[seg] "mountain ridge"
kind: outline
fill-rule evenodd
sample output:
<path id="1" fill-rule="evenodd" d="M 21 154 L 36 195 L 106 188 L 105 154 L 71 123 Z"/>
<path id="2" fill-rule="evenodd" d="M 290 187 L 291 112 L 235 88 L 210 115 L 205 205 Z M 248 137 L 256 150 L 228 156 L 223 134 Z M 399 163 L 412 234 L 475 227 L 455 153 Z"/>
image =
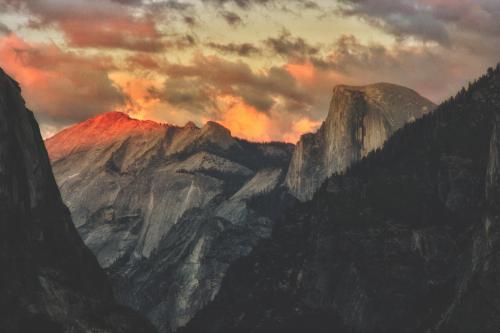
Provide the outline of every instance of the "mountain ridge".
<path id="1" fill-rule="evenodd" d="M 161 132 L 170 129 L 202 131 L 203 135 L 212 135 L 217 136 L 222 140 L 232 138 L 242 141 L 259 144 L 281 144 L 294 145 L 290 143 L 278 141 L 252 141 L 237 137 L 233 137 L 230 129 L 216 121 L 209 120 L 203 126 L 199 127 L 192 121 L 188 121 L 184 126 L 182 126 L 150 120 L 133 118 L 129 114 L 119 111 L 110 111 L 98 115 L 76 124 L 70 126 L 56 133 L 50 137 L 44 140 L 48 148 L 51 160 L 57 161 L 60 158 L 79 151 L 101 145 L 106 145 L 110 143 L 130 136 L 142 134 L 149 132 Z M 75 142 L 70 138 L 77 137 L 76 133 L 80 134 L 77 136 L 85 138 L 82 142 Z"/>
<path id="2" fill-rule="evenodd" d="M 129 126 L 132 130 L 100 145 L 92 142 L 83 149 L 73 149 L 79 145 L 72 145 L 61 155 L 54 154 L 59 144 L 65 145 L 73 140 L 78 143 L 83 133 L 78 131 L 86 126 L 75 125 L 62 135 L 56 135 L 47 144 L 47 149 L 51 152 L 53 168 L 64 199 L 73 214 L 74 222 L 86 244 L 90 247 L 111 276 L 115 293 L 119 300 L 148 316 L 159 328 L 161 332 L 169 332 L 184 324 L 215 295 L 225 271 L 232 261 L 248 253 L 258 240 L 269 236 L 273 222 L 261 209 L 250 204 L 251 199 L 258 197 L 276 196 L 275 207 L 287 204 L 286 195 L 280 187 L 294 145 L 282 143 L 255 143 L 233 137 L 228 129 L 215 122 L 208 122 L 200 129 L 190 122 L 183 127 L 148 124 L 145 130 L 136 131 L 137 125 Z M 135 123 L 125 115 L 109 114 L 87 122 L 101 121 L 105 118 Z"/>

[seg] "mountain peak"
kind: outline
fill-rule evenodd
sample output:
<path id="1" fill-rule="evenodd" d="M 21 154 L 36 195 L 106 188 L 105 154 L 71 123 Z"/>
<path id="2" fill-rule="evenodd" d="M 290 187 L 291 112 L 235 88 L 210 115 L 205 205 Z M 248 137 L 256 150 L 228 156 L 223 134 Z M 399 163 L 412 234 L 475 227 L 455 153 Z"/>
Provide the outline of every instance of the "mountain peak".
<path id="1" fill-rule="evenodd" d="M 218 123 L 214 121 L 207 121 L 203 128 L 206 131 L 214 131 L 224 133 L 228 135 L 231 135 L 231 133 L 229 129 Z"/>
<path id="2" fill-rule="evenodd" d="M 406 98 L 409 96 L 414 96 L 414 98 L 423 98 L 420 94 L 413 89 L 396 84 L 385 82 L 379 82 L 374 84 L 354 86 L 356 85 L 345 85 L 341 84 L 334 87 L 333 90 L 333 96 L 340 93 L 351 92 L 358 92 L 362 93 L 369 98 L 380 99 L 392 95 L 398 95 L 402 96 Z"/>
<path id="3" fill-rule="evenodd" d="M 199 129 L 193 121 L 188 121 L 183 128 L 188 129 Z"/>
<path id="4" fill-rule="evenodd" d="M 301 200 L 310 199 L 315 191 L 327 177 L 336 172 L 342 172 L 354 162 L 365 156 L 371 151 L 380 147 L 390 135 L 405 124 L 418 118 L 435 108 L 434 104 L 411 89 L 390 83 L 378 83 L 370 85 L 360 86 L 339 85 L 333 88 L 333 94 L 328 115 L 325 121 L 317 133 L 301 137 L 291 162 L 287 176 L 286 183 L 293 194 Z"/>
<path id="5" fill-rule="evenodd" d="M 227 149 L 237 143 L 231 135 L 230 130 L 220 124 L 210 120 L 200 129 L 191 120 L 183 127 L 174 126 L 149 120 L 140 120 L 132 118 L 128 114 L 120 112 L 104 113 L 63 130 L 45 141 L 46 146 L 50 157 L 53 162 L 77 152 L 87 151 L 94 149 L 102 150 L 103 148 L 118 144 L 132 138 L 138 138 L 139 146 L 145 142 L 152 144 L 164 138 L 169 128 L 175 133 L 180 129 L 183 134 L 178 136 L 169 145 L 168 152 L 177 152 L 189 146 L 195 142 L 214 144 L 223 149 Z"/>
<path id="6" fill-rule="evenodd" d="M 231 146 L 236 143 L 236 142 L 232 136 L 230 130 L 218 123 L 213 121 L 208 121 L 203 127 L 200 134 L 205 139 L 225 149 L 229 148 Z"/>
<path id="7" fill-rule="evenodd" d="M 94 119 L 107 120 L 115 120 L 124 119 L 131 120 L 132 118 L 127 114 L 123 112 L 117 111 L 110 111 L 112 112 L 107 112 L 94 117 Z"/>
<path id="8" fill-rule="evenodd" d="M 168 125 L 159 123 L 149 120 L 141 120 L 135 119 L 124 113 L 120 112 L 108 112 L 97 116 L 63 130 L 45 141 L 51 160 L 56 160 L 71 153 L 84 150 L 93 147 L 105 146 L 113 142 L 122 140 L 127 137 L 145 133 L 152 133 L 163 132 Z"/>
<path id="9" fill-rule="evenodd" d="M 111 112 L 106 112 L 88 120 L 87 122 L 91 122 L 96 124 L 115 127 L 122 127 L 123 129 L 132 128 L 143 129 L 163 127 L 168 125 L 150 120 L 142 120 L 130 117 L 131 116 L 123 112 L 115 111 Z"/>
<path id="10" fill-rule="evenodd" d="M 406 122 L 411 121 L 434 109 L 436 105 L 415 91 L 409 88 L 395 84 L 384 82 L 380 82 L 374 84 L 359 86 L 339 85 L 334 87 L 330 110 L 326 122 L 334 121 L 337 112 L 344 112 L 344 108 L 352 108 L 356 106 L 364 105 L 362 109 L 372 110 L 372 113 L 378 113 L 393 127 L 402 127 Z M 352 95 L 353 92 L 360 93 L 356 95 Z M 357 110 L 363 112 L 365 110 Z"/>

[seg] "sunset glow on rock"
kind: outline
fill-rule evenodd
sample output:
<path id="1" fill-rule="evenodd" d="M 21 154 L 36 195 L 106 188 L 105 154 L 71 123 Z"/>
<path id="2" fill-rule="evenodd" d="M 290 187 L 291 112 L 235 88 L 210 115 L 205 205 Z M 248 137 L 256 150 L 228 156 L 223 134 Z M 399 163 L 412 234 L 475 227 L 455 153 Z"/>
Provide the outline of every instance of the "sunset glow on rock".
<path id="1" fill-rule="evenodd" d="M 84 150 L 93 147 L 106 146 L 115 141 L 135 135 L 141 135 L 151 133 L 161 133 L 168 125 L 154 122 L 134 119 L 123 113 L 119 112 L 110 112 L 91 119 L 59 133 L 57 142 L 55 142 L 53 137 L 46 140 L 47 149 L 50 153 L 50 158 L 54 160 L 60 156 Z M 74 133 L 78 133 L 77 137 Z"/>

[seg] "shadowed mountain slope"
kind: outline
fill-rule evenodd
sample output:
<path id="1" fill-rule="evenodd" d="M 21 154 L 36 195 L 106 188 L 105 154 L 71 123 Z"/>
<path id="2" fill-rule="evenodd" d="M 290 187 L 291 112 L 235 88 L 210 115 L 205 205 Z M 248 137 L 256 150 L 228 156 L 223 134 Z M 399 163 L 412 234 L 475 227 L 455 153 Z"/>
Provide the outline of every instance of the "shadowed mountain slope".
<path id="1" fill-rule="evenodd" d="M 331 177 L 324 183 L 311 201 L 298 205 L 277 223 L 271 239 L 264 241 L 247 257 L 235 263 L 230 269 L 214 302 L 207 306 L 182 332 L 194 333 L 237 332 L 460 332 L 498 332 L 500 328 L 498 310 L 500 306 L 500 264 L 499 173 L 500 65 L 431 113 L 396 132 L 380 150 L 370 154 L 343 174 Z"/>

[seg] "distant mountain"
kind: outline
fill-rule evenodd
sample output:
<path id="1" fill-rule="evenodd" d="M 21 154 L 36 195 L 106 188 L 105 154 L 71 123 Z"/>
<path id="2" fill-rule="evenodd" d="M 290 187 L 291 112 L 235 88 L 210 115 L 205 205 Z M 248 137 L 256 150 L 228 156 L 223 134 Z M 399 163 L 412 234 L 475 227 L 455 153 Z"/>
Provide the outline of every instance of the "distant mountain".
<path id="1" fill-rule="evenodd" d="M 131 310 L 117 305 L 113 298 L 111 289 L 104 272 L 99 266 L 94 256 L 85 246 L 74 227 L 68 210 L 62 201 L 56 184 L 36 121 L 21 97 L 19 85 L 0 69 L 0 260 L 0 332 L 154 332 L 154 327 Z"/>
<path id="2" fill-rule="evenodd" d="M 340 85 L 334 88 L 329 112 L 325 121 L 316 133 L 303 135 L 296 148 L 286 178 L 286 185 L 294 195 L 302 201 L 311 199 L 313 195 L 326 178 L 337 172 L 342 172 L 354 162 L 359 160 L 370 152 L 382 146 L 386 139 L 398 129 L 431 111 L 435 108 L 434 104 L 411 89 L 389 83 L 380 83 L 361 87 Z"/>
<path id="3" fill-rule="evenodd" d="M 275 216 L 294 201 L 281 186 L 291 157 L 293 145 L 278 143 L 252 143 L 232 137 L 229 130 L 212 121 L 200 128 L 190 123 L 183 127 L 132 119 L 127 115 L 115 112 L 102 115 L 71 127 L 47 140 L 46 144 L 63 198 L 70 209 L 75 223 L 83 239 L 109 273 L 118 299 L 145 314 L 164 332 L 186 324 L 196 312 L 215 297 L 228 266 L 236 259 L 248 254 L 258 241 L 270 236 Z"/>
<path id="4" fill-rule="evenodd" d="M 433 112 L 397 131 L 380 150 L 353 165 L 344 175 L 335 175 L 324 183 L 311 201 L 298 205 L 277 223 L 271 239 L 263 242 L 247 257 L 236 262 L 229 271 L 215 300 L 192 321 L 182 333 L 257 332 L 449 332 L 460 333 L 500 331 L 498 310 L 500 306 L 500 168 L 500 64 Z"/>

